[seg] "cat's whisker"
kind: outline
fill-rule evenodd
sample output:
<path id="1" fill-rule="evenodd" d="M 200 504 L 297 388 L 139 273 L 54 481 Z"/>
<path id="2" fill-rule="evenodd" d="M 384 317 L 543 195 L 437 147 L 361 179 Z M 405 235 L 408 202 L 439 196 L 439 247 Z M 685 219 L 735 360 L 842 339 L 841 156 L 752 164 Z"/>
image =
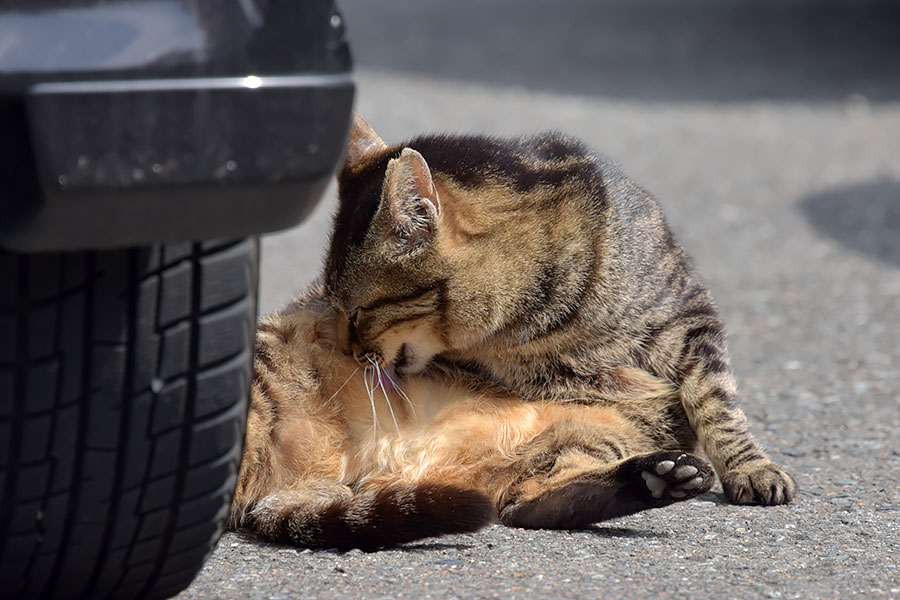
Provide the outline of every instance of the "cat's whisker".
<path id="1" fill-rule="evenodd" d="M 327 402 L 334 400 L 341 391 L 349 382 L 356 374 L 359 370 L 360 367 L 357 367 L 345 381 L 330 398 L 329 398 Z"/>
<path id="2" fill-rule="evenodd" d="M 364 383 L 369 400 L 371 405 L 373 417 L 373 439 L 377 439 L 377 415 L 374 400 L 374 393 L 369 381 L 369 374 L 372 369 L 368 366 L 364 368 Z"/>
<path id="3" fill-rule="evenodd" d="M 385 372 L 379 369 L 378 372 L 378 382 L 386 401 L 389 408 L 390 413 L 395 426 L 396 431 L 399 433 L 399 425 L 396 418 L 391 402 L 385 388 L 382 377 Z"/>
<path id="4" fill-rule="evenodd" d="M 368 395 L 368 367 L 365 367 L 363 374 L 363 381 L 364 387 Z"/>
<path id="5" fill-rule="evenodd" d="M 371 400 L 373 400 L 375 388 L 375 375 L 373 367 L 369 366 L 370 367 L 366 367 L 366 388 Z"/>
<path id="6" fill-rule="evenodd" d="M 373 388 L 374 390 L 376 378 L 377 378 L 377 386 L 381 389 L 387 403 L 396 431 L 399 432 L 399 426 L 391 403 L 383 383 L 383 377 L 385 372 L 380 367 L 378 363 L 372 358 L 367 356 L 366 358 L 374 370 L 373 383 Z"/>
<path id="7" fill-rule="evenodd" d="M 385 370 L 384 373 L 394 388 L 408 404 L 411 410 L 414 419 L 416 415 L 414 407 L 411 401 L 407 395 L 402 389 L 398 381 L 391 375 L 389 371 Z"/>

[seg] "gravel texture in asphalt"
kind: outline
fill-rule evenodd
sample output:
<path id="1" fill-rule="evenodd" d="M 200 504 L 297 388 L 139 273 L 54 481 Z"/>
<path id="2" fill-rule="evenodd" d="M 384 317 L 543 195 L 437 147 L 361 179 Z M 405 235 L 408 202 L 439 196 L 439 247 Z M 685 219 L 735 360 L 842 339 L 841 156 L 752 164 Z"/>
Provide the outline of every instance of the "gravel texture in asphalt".
<path id="1" fill-rule="evenodd" d="M 900 102 L 900 22 L 897 3 L 779 2 L 664 2 L 586 2 L 501 1 L 483 9 L 473 0 L 456 3 L 347 0 L 341 4 L 359 67 L 357 108 L 386 140 L 397 141 L 422 131 L 465 131 L 510 134 L 556 129 L 580 136 L 659 197 L 675 231 L 715 295 L 727 326 L 745 408 L 758 438 L 796 477 L 801 490 L 793 505 L 771 508 L 729 506 L 718 487 L 700 499 L 571 532 L 517 530 L 497 525 L 474 535 L 450 536 L 378 553 L 313 551 L 262 544 L 241 532 L 227 533 L 199 577 L 179 598 L 643 598 L 848 598 L 900 598 Z M 317 274 L 334 204 L 333 188 L 313 217 L 301 227 L 264 240 L 261 308 L 269 312 L 287 301 Z"/>

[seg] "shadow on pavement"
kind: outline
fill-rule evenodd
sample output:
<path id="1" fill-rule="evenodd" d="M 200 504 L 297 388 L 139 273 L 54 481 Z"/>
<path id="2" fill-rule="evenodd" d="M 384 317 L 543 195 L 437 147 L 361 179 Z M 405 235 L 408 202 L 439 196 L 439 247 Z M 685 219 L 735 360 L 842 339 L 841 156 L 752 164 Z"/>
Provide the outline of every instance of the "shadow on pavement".
<path id="1" fill-rule="evenodd" d="M 830 189 L 804 198 L 800 203 L 801 211 L 815 229 L 821 234 L 831 238 L 852 249 L 896 266 L 900 266 L 900 181 L 882 179 L 844 187 Z"/>
<path id="2" fill-rule="evenodd" d="M 715 491 L 710 491 L 706 493 L 701 495 L 695 499 L 705 501 L 718 505 L 723 506 L 733 506 L 726 498 L 723 492 Z"/>
<path id="3" fill-rule="evenodd" d="M 593 534 L 598 537 L 627 538 L 643 538 L 662 539 L 670 537 L 668 533 L 661 531 L 643 530 L 596 525 L 583 531 Z"/>
<path id="4" fill-rule="evenodd" d="M 428 552 L 452 549 L 459 551 L 471 548 L 470 544 L 431 541 L 431 542 L 402 544 L 398 546 L 364 552 L 368 553 L 385 551 L 406 552 Z M 241 542 L 256 546 L 260 548 L 293 549 L 299 552 L 306 549 L 302 546 L 265 541 L 251 530 L 244 528 L 231 530 Z M 318 554 L 335 554 L 339 555 L 346 554 L 348 551 L 331 548 L 312 548 L 312 552 Z"/>
<path id="5" fill-rule="evenodd" d="M 417 0 L 344 0 L 340 2 L 357 66 L 451 79 L 625 99 L 676 101 L 797 100 L 842 100 L 854 93 L 876 102 L 900 99 L 900 33 L 900 3 L 889 0 L 564 0 L 549 2 L 545 0 Z"/>
<path id="6" fill-rule="evenodd" d="M 472 548 L 471 544 L 450 543 L 432 542 L 426 543 L 414 543 L 406 544 L 388 549 L 393 551 L 412 552 L 424 552 L 439 551 L 451 549 L 459 551 Z"/>

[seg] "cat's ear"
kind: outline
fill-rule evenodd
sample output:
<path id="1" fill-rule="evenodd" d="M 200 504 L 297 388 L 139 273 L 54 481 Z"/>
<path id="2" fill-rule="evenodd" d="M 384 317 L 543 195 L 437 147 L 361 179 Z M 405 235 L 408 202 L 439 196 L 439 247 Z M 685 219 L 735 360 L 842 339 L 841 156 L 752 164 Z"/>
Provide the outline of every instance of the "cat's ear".
<path id="1" fill-rule="evenodd" d="M 435 235 L 440 209 L 440 201 L 428 165 L 420 153 L 410 148 L 404 148 L 399 157 L 391 160 L 387 166 L 383 191 L 383 207 L 392 232 L 405 251 L 413 251 L 432 241 Z"/>
<path id="2" fill-rule="evenodd" d="M 389 147 L 375 132 L 366 120 L 358 114 L 354 112 L 344 160 L 344 168 L 354 169 L 359 165 L 367 161 L 369 157 L 382 151 Z"/>

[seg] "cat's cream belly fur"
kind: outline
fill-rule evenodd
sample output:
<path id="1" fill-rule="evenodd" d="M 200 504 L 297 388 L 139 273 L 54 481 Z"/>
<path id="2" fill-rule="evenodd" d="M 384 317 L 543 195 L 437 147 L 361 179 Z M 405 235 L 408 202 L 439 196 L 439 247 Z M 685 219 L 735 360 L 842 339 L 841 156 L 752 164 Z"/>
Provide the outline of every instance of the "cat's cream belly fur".
<path id="1" fill-rule="evenodd" d="M 322 458 L 334 452 L 340 455 L 340 469 L 335 474 L 340 483 L 355 489 L 365 489 L 389 478 L 412 482 L 427 480 L 453 481 L 480 488 L 499 502 L 508 483 L 501 478 L 504 466 L 519 449 L 556 423 L 566 422 L 570 427 L 602 427 L 615 437 L 628 438 L 627 455 L 656 450 L 651 440 L 642 438 L 635 428 L 614 409 L 601 407 L 568 406 L 550 403 L 522 401 L 497 390 L 490 394 L 470 389 L 441 375 L 408 377 L 400 382 L 404 395 L 379 386 L 376 376 L 374 392 L 370 398 L 362 369 L 357 372 L 355 364 L 341 357 L 343 365 L 335 371 L 339 378 L 345 373 L 352 374 L 340 394 L 344 407 L 344 441 L 337 446 L 323 447 Z M 299 433 L 310 426 L 304 418 L 295 424 L 285 424 L 281 438 L 286 447 L 308 437 Z"/>

